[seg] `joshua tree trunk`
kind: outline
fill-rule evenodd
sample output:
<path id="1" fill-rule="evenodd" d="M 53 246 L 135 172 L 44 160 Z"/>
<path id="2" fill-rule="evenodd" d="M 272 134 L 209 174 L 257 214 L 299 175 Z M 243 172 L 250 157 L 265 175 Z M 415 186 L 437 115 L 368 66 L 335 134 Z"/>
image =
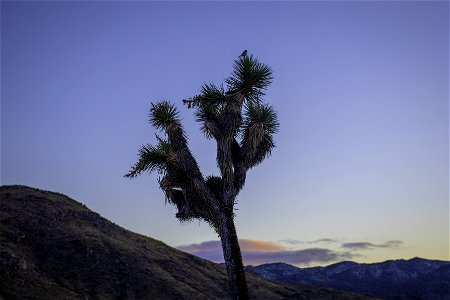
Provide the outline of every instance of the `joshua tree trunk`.
<path id="1" fill-rule="evenodd" d="M 225 263 L 228 276 L 229 286 L 232 293 L 233 299 L 249 299 L 248 291 L 240 248 L 232 213 L 223 213 L 220 219 L 220 226 L 219 228 Z"/>

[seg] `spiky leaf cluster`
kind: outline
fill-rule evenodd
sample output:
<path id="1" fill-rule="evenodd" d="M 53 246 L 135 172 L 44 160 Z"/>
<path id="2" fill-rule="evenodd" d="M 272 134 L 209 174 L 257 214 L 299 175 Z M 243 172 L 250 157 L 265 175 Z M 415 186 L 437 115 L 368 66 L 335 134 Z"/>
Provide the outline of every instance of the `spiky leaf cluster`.
<path id="1" fill-rule="evenodd" d="M 199 97 L 200 101 L 198 101 L 197 105 L 197 109 L 195 113 L 196 119 L 201 125 L 201 130 L 205 135 L 208 139 L 213 138 L 218 136 L 220 132 L 219 121 L 223 118 L 224 114 L 224 110 L 226 105 L 226 98 L 225 91 L 223 86 L 217 86 L 212 83 L 204 84 L 201 89 L 201 94 Z"/>
<path id="2" fill-rule="evenodd" d="M 219 104 L 225 101 L 226 99 L 225 89 L 224 89 L 223 85 L 219 86 L 214 85 L 216 84 L 211 83 L 203 84 L 203 85 L 201 89 L 202 100 L 202 104 Z"/>
<path id="3" fill-rule="evenodd" d="M 149 117 L 150 123 L 156 128 L 160 130 L 169 131 L 177 129 L 181 126 L 181 122 L 179 116 L 179 114 L 174 104 L 172 104 L 167 101 L 162 101 L 155 104 L 152 103 L 151 105 Z"/>
<path id="4" fill-rule="evenodd" d="M 270 155 L 272 150 L 275 146 L 273 139 L 273 135 L 278 131 L 279 125 L 276 113 L 272 106 L 260 103 L 249 102 L 246 106 L 245 115 L 242 130 L 242 136 L 241 145 L 244 155 L 245 164 L 247 168 L 253 167 L 260 163 L 269 155 Z"/>
<path id="5" fill-rule="evenodd" d="M 202 103 L 197 109 L 195 113 L 196 121 L 200 123 L 201 127 L 200 128 L 207 138 L 210 139 L 218 136 L 220 133 L 219 123 L 222 118 L 224 114 L 224 110 L 225 106 L 223 103 Z"/>
<path id="6" fill-rule="evenodd" d="M 272 75 L 272 71 L 270 67 L 260 62 L 251 55 L 235 61 L 234 63 L 232 75 L 224 81 L 228 84 L 229 94 L 238 93 L 242 94 L 247 101 L 252 102 L 259 102 L 264 94 L 264 90 L 271 84 L 273 78 Z"/>
<path id="7" fill-rule="evenodd" d="M 128 177 L 133 178 L 145 171 L 151 172 L 156 171 L 161 174 L 166 173 L 169 168 L 176 165 L 176 158 L 171 148 L 170 143 L 166 140 L 162 139 L 158 137 L 158 144 L 155 146 L 148 144 L 142 146 L 139 151 L 139 160 L 125 176 Z"/>

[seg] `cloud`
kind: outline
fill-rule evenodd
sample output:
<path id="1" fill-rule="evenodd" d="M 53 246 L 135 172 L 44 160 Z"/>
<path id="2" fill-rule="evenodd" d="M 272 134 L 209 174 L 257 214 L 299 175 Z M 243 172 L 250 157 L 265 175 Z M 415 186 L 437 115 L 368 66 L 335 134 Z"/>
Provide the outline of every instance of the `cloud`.
<path id="1" fill-rule="evenodd" d="M 334 243 L 338 242 L 338 240 L 329 238 L 324 238 L 320 239 L 308 242 L 309 243 L 311 244 L 316 243 Z"/>
<path id="2" fill-rule="evenodd" d="M 265 241 L 244 239 L 239 239 L 239 243 L 242 251 L 257 252 L 268 252 L 279 251 L 285 248 L 277 243 L 269 241 Z M 217 251 L 219 248 L 222 252 L 221 242 L 217 240 L 218 241 L 206 241 L 199 244 L 192 244 L 178 247 L 180 250 L 191 253 L 206 252 L 210 252 Z"/>
<path id="3" fill-rule="evenodd" d="M 396 248 L 400 247 L 403 243 L 403 241 L 399 240 L 392 240 L 386 242 L 382 244 L 375 244 L 368 242 L 357 242 L 343 243 L 341 247 L 354 250 L 364 250 L 378 248 Z"/>
<path id="4" fill-rule="evenodd" d="M 390 247 L 391 248 L 396 248 L 402 246 L 403 242 L 404 241 L 398 240 L 390 240 L 392 241 L 388 241 L 384 244 Z"/>
<path id="5" fill-rule="evenodd" d="M 377 247 L 376 245 L 368 242 L 351 242 L 349 243 L 343 243 L 342 246 L 344 248 L 353 249 L 353 250 L 357 249 L 359 250 L 368 249 L 372 248 Z"/>
<path id="6" fill-rule="evenodd" d="M 336 243 L 340 242 L 336 239 L 326 238 L 323 238 L 319 239 L 311 241 L 306 241 L 308 242 L 293 239 L 289 239 L 279 240 L 279 242 L 292 245 L 305 244 L 305 243 L 309 244 L 328 243 Z"/>
<path id="7" fill-rule="evenodd" d="M 257 265 L 267 263 L 282 262 L 295 265 L 303 266 L 307 266 L 311 264 L 331 263 L 339 261 L 357 258 L 362 256 L 354 251 L 367 250 L 380 248 L 393 249 L 401 247 L 404 241 L 399 240 L 391 240 L 381 244 L 377 244 L 369 242 L 351 242 L 340 244 L 344 251 L 337 251 L 329 249 L 316 247 L 297 250 L 293 250 L 287 245 L 325 243 L 336 243 L 340 241 L 329 238 L 322 238 L 317 240 L 306 242 L 295 240 L 281 240 L 285 244 L 267 241 L 244 239 L 239 240 L 241 248 L 244 264 L 249 265 Z M 218 239 L 217 241 L 206 241 L 201 243 L 182 246 L 178 247 L 178 249 L 192 254 L 218 263 L 223 261 L 223 255 L 221 243 Z"/>
<path id="8" fill-rule="evenodd" d="M 285 248 L 281 245 L 270 241 L 248 240 L 250 239 L 241 239 L 240 238 L 239 243 L 242 249 L 248 252 L 267 252 L 280 251 L 284 249 Z"/>
<path id="9" fill-rule="evenodd" d="M 358 256 L 347 251 L 339 252 L 328 249 L 318 248 L 312 248 L 297 250 L 289 250 L 277 243 L 267 241 L 263 241 L 243 239 L 240 242 L 244 264 L 248 264 L 257 265 L 267 263 L 282 262 L 297 265 L 308 265 L 312 263 L 328 263 L 346 259 L 351 259 Z M 223 262 L 223 258 L 222 249 L 220 241 L 207 241 L 199 244 L 195 244 L 177 247 L 178 249 L 201 257 L 216 262 Z"/>
<path id="10" fill-rule="evenodd" d="M 256 265 L 273 262 L 282 262 L 297 265 L 308 265 L 312 263 L 326 263 L 353 258 L 355 256 L 348 252 L 337 252 L 329 249 L 319 248 L 307 248 L 309 249 L 279 251 L 266 253 L 258 252 L 243 252 L 243 258 L 247 264 L 252 264 Z"/>
<path id="11" fill-rule="evenodd" d="M 303 241 L 292 239 L 282 239 L 284 240 L 279 240 L 279 242 L 280 242 L 293 245 L 301 244 L 305 243 Z"/>

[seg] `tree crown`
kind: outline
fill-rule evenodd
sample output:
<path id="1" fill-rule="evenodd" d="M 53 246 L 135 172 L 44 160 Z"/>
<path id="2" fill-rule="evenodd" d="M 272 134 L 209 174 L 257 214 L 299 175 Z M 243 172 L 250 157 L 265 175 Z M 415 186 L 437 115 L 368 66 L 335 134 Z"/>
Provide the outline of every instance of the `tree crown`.
<path id="1" fill-rule="evenodd" d="M 203 84 L 199 94 L 182 102 L 195 110 L 196 121 L 200 124 L 200 128 L 207 138 L 217 140 L 217 163 L 222 176 L 210 176 L 205 178 L 200 171 L 195 159 L 190 151 L 176 105 L 163 101 L 151 104 L 149 120 L 154 127 L 165 133 L 167 138 L 157 137 L 158 143 L 154 146 L 148 144 L 141 147 L 138 161 L 125 176 L 133 178 L 145 171 L 159 173 L 163 176 L 159 183 L 166 195 L 166 199 L 178 207 L 177 217 L 181 220 L 189 220 L 195 218 L 203 219 L 216 228 L 216 210 L 226 209 L 232 211 L 238 193 L 245 183 L 246 172 L 269 156 L 275 145 L 273 138 L 279 128 L 276 111 L 273 107 L 263 102 L 264 92 L 273 80 L 271 68 L 249 55 L 234 61 L 232 74 L 225 80 L 226 90 L 223 84 L 218 86 L 213 83 Z"/>

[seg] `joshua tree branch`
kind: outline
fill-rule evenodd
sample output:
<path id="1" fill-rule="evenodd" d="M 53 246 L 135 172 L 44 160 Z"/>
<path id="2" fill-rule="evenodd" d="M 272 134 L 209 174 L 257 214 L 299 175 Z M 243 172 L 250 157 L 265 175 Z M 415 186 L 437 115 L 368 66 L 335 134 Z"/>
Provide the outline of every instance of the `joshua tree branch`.
<path id="1" fill-rule="evenodd" d="M 245 167 L 244 158 L 242 154 L 242 150 L 239 144 L 236 139 L 233 139 L 232 146 L 232 157 L 234 172 L 234 186 L 236 194 L 242 189 L 245 183 L 246 178 L 247 168 Z"/>

